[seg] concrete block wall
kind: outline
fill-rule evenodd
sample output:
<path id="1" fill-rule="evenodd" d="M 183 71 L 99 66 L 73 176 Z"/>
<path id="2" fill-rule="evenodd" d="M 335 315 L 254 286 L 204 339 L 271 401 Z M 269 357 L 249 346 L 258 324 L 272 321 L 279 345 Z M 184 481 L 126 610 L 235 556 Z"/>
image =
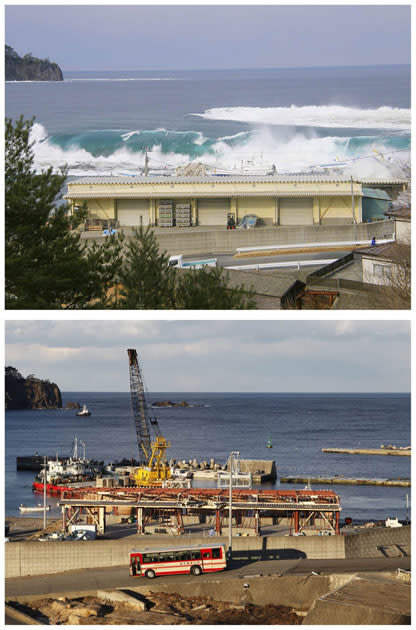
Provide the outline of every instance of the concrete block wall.
<path id="1" fill-rule="evenodd" d="M 345 558 L 369 558 L 386 556 L 391 557 L 403 557 L 404 554 L 411 555 L 411 526 L 396 528 L 379 528 L 362 532 L 345 536 Z"/>
<path id="2" fill-rule="evenodd" d="M 260 228 L 249 230 L 204 230 L 200 228 L 181 233 L 176 230 L 163 232 L 157 231 L 157 237 L 160 249 L 166 251 L 171 255 L 178 254 L 216 253 L 233 252 L 239 247 L 325 242 L 359 240 L 371 240 L 374 235 L 377 239 L 386 238 L 391 238 L 394 231 L 394 221 L 381 221 L 372 223 L 340 225 L 292 226 L 287 226 Z"/>
<path id="3" fill-rule="evenodd" d="M 125 565 L 127 571 L 129 551 L 134 548 L 152 548 L 164 546 L 206 544 L 215 542 L 227 544 L 229 538 L 221 537 L 210 539 L 185 535 L 172 541 L 170 537 L 137 536 L 122 540 L 108 541 L 54 542 L 38 542 L 6 543 L 5 548 L 5 578 L 55 573 L 72 570 Z M 238 558 L 248 558 L 252 559 L 263 558 L 345 558 L 344 538 L 340 536 L 322 537 L 285 537 L 237 537 L 233 539 L 233 550 Z"/>

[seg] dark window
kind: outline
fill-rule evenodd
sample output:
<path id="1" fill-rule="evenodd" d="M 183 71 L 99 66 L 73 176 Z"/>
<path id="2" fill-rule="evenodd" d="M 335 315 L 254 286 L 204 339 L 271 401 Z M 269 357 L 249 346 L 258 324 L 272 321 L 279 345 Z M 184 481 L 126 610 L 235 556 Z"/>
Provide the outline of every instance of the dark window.
<path id="1" fill-rule="evenodd" d="M 201 551 L 199 550 L 195 550 L 191 551 L 191 559 L 201 559 Z"/>
<path id="2" fill-rule="evenodd" d="M 210 552 L 204 552 L 203 554 L 203 558 L 206 559 L 212 558 L 211 557 L 211 556 Z"/>
<path id="3" fill-rule="evenodd" d="M 221 558 L 222 557 L 221 552 L 221 548 L 214 548 L 216 549 L 212 549 L 212 558 L 217 559 Z"/>
<path id="4" fill-rule="evenodd" d="M 177 560 L 184 561 L 190 560 L 191 556 L 191 555 L 190 551 L 180 551 L 182 552 L 177 552 Z"/>
<path id="5" fill-rule="evenodd" d="M 169 562 L 174 560 L 175 559 L 175 555 L 174 552 L 163 552 L 159 554 L 160 556 L 160 561 L 163 562 Z"/>

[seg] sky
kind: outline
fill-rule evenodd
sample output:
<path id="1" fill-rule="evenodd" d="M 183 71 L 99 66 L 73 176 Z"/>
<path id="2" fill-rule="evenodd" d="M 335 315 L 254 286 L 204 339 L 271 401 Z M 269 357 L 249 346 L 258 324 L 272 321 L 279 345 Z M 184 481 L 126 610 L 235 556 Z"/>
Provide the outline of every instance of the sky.
<path id="1" fill-rule="evenodd" d="M 62 391 L 124 392 L 129 390 L 129 372 L 126 348 L 137 348 L 147 390 L 158 392 L 410 392 L 410 323 L 405 321 L 282 321 L 223 321 L 219 320 L 159 321 L 34 321 L 6 321 L 5 365 L 16 367 L 24 376 L 30 374 L 56 382 Z"/>
<path id="2" fill-rule="evenodd" d="M 20 5 L 7 3 L 5 16 L 6 42 L 22 55 L 30 52 L 35 56 L 57 62 L 63 70 L 165 70 L 291 67 L 398 64 L 410 64 L 410 5 L 343 5 L 339 4 L 305 5 L 205 5 L 201 4 L 169 5 Z"/>

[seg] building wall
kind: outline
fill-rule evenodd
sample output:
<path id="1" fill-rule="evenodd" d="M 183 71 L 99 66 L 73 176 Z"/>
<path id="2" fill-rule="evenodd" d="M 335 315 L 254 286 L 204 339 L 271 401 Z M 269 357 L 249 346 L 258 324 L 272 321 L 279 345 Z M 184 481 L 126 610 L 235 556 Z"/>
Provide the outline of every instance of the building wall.
<path id="1" fill-rule="evenodd" d="M 396 241 L 400 243 L 410 244 L 411 240 L 411 221 L 402 221 L 396 220 L 395 224 L 396 232 Z"/>
<path id="2" fill-rule="evenodd" d="M 236 214 L 236 218 L 240 219 L 246 214 L 255 214 L 267 225 L 277 224 L 279 220 L 279 199 L 310 199 L 313 207 L 313 223 L 331 224 L 352 223 L 351 206 L 351 184 L 347 182 L 319 181 L 279 181 L 228 181 L 223 177 L 213 181 L 183 182 L 168 178 L 162 182 L 154 180 L 135 182 L 130 179 L 125 182 L 114 179 L 114 183 L 108 180 L 104 183 L 98 182 L 89 183 L 69 182 L 67 198 L 72 199 L 74 203 L 81 203 L 84 199 L 88 200 L 88 206 L 97 218 L 114 218 L 114 209 L 115 199 L 145 199 L 149 201 L 149 222 L 154 225 L 157 220 L 157 207 L 159 199 L 171 199 L 179 203 L 191 202 L 193 219 L 195 223 L 198 199 L 228 199 L 229 211 Z M 362 185 L 354 182 L 356 221 L 361 223 L 361 203 Z M 218 224 L 218 218 L 213 220 L 213 225 Z M 205 219 L 204 224 L 208 225 Z"/>
<path id="3" fill-rule="evenodd" d="M 374 219 L 384 219 L 385 213 L 388 209 L 389 200 L 380 199 L 365 197 L 364 196 L 362 200 L 363 216 L 363 222 L 368 221 Z"/>
<path id="4" fill-rule="evenodd" d="M 352 210 L 352 205 L 351 194 L 350 196 L 340 197 L 323 197 L 318 199 L 319 205 L 319 209 L 320 223 L 323 225 L 333 225 L 350 223 L 354 222 Z M 354 200 L 355 220 L 358 224 L 362 222 L 362 212 L 361 197 L 356 196 Z"/>
<path id="5" fill-rule="evenodd" d="M 393 272 L 393 266 L 391 262 L 380 260 L 376 258 L 369 258 L 362 256 L 362 266 L 363 282 L 378 285 L 389 285 L 391 276 Z"/>
<path id="6" fill-rule="evenodd" d="M 213 210 L 213 216 L 212 223 L 208 223 L 205 217 L 202 225 L 226 225 L 227 212 L 234 212 L 237 221 L 247 214 L 256 214 L 261 220 L 261 224 L 271 226 L 276 224 L 279 220 L 279 210 L 280 198 L 270 196 L 268 197 L 238 197 L 229 199 L 225 198 L 223 217 L 218 221 L 218 212 Z M 313 208 L 313 222 L 323 225 L 343 225 L 353 223 L 350 198 L 331 197 L 313 198 L 307 197 Z M 86 199 L 76 200 L 77 206 L 86 201 L 89 213 L 89 218 L 105 219 L 116 218 L 117 210 L 117 205 L 121 205 L 118 199 Z M 159 199 L 141 198 L 139 202 L 140 208 L 147 207 L 148 221 L 152 226 L 158 221 L 158 209 Z M 183 197 L 175 199 L 175 203 L 191 203 L 194 226 L 198 214 L 198 200 L 193 197 Z M 357 223 L 361 223 L 361 198 L 356 198 L 356 217 Z M 205 207 L 209 202 L 209 198 L 203 198 L 199 203 Z M 213 197 L 213 207 L 219 198 Z M 142 224 L 148 224 L 144 219 Z M 289 198 L 291 202 L 293 198 Z"/>
<path id="7" fill-rule="evenodd" d="M 106 219 L 116 219 L 115 206 L 115 200 L 110 198 L 110 199 L 87 199 L 81 200 L 76 202 L 76 204 L 82 206 L 84 202 L 87 204 L 89 218 Z"/>
<path id="8" fill-rule="evenodd" d="M 238 220 L 242 219 L 244 215 L 250 214 L 254 214 L 261 218 L 266 225 L 273 225 L 276 221 L 276 203 L 277 199 L 273 197 L 253 197 L 241 198 L 241 197 L 237 199 L 237 216 Z"/>

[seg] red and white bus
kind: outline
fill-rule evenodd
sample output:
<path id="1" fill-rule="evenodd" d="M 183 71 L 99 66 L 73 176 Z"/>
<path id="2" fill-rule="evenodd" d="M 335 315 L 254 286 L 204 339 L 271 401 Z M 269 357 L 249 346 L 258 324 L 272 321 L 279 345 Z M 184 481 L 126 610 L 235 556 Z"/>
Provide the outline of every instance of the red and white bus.
<path id="1" fill-rule="evenodd" d="M 200 575 L 205 572 L 210 572 L 224 570 L 227 565 L 226 553 L 225 546 L 221 544 L 215 545 L 201 545 L 181 547 L 135 549 L 131 550 L 129 555 L 130 559 L 129 570 L 131 575 L 135 577 L 142 576 L 153 578 L 159 575 L 184 574 Z"/>

